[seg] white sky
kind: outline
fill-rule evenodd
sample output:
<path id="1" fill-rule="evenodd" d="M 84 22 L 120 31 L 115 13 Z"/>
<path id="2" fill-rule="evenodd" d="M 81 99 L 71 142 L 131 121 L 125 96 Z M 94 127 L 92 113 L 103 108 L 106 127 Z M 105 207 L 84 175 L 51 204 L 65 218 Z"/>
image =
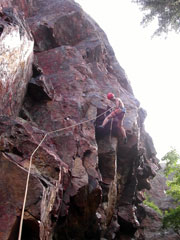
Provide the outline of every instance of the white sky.
<path id="1" fill-rule="evenodd" d="M 161 158 L 173 147 L 177 149 L 180 153 L 180 145 L 179 141 L 180 135 L 180 92 L 180 68 L 179 64 L 180 52 L 180 34 L 169 33 L 167 39 L 163 37 L 158 37 L 151 39 L 151 37 L 155 29 L 155 23 L 147 28 L 143 28 L 140 24 L 143 14 L 137 5 L 128 0 L 76 0 L 82 7 L 100 26 L 105 32 L 120 64 L 124 69 L 132 86 L 135 96 L 140 102 L 142 107 L 147 111 L 148 115 L 145 121 L 145 126 L 147 131 L 153 139 L 155 147 L 157 151 L 157 157 Z"/>

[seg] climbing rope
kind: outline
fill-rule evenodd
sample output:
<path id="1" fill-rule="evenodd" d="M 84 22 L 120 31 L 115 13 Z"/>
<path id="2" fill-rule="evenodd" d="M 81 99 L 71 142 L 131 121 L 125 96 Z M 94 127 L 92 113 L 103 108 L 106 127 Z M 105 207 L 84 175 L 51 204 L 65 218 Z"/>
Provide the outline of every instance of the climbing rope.
<path id="1" fill-rule="evenodd" d="M 113 118 L 111 119 L 110 132 L 110 137 L 109 140 L 111 144 L 112 136 L 112 128 L 113 122 Z"/>
<path id="2" fill-rule="evenodd" d="M 111 107 L 106 111 L 97 116 L 97 117 L 83 121 L 79 123 L 66 127 L 62 128 L 52 131 L 46 133 L 38 145 L 32 153 L 30 157 L 29 167 L 28 169 L 28 173 L 27 177 L 25 190 L 23 204 L 21 216 L 19 230 L 18 240 L 21 240 L 22 232 L 22 228 L 23 224 L 24 214 L 26 202 L 28 189 L 29 183 L 30 174 L 31 170 L 33 157 L 34 155 L 42 144 L 48 135 L 58 132 L 59 132 L 75 127 L 91 121 L 93 121 L 95 120 L 109 111 L 115 107 Z"/>

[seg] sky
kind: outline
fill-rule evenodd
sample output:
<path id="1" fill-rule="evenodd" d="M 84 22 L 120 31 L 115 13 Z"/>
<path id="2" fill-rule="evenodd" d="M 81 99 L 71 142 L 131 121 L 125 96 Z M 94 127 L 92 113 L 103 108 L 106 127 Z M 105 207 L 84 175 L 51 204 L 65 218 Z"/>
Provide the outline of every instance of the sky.
<path id="1" fill-rule="evenodd" d="M 180 153 L 180 141 L 179 139 L 180 133 L 180 64 L 179 66 L 180 51 L 179 42 L 180 44 L 180 33 L 179 35 L 173 32 L 169 33 L 166 37 L 164 36 L 152 38 L 152 36 L 157 27 L 157 23 L 155 20 L 152 24 L 145 28 L 140 24 L 143 14 L 138 5 L 128 0 L 75 0 L 81 5 L 85 12 L 89 14 L 99 25 L 104 30 L 115 53 L 117 59 L 122 68 L 124 69 L 133 89 L 135 97 L 140 101 L 141 105 L 147 112 L 147 117 L 145 121 L 145 129 L 152 137 L 157 153 L 157 157 L 160 159 L 169 151 L 174 147 Z"/>

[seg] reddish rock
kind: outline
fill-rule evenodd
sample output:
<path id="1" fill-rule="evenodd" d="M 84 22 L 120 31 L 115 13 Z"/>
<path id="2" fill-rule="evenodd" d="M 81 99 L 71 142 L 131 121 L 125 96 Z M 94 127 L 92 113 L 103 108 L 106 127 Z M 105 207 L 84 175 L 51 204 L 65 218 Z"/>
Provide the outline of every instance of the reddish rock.
<path id="1" fill-rule="evenodd" d="M 146 208 L 144 205 L 143 210 L 146 217 L 142 220 L 141 225 L 141 226 L 137 231 L 135 234 L 135 239 L 140 240 L 163 240 L 163 239 L 170 240 L 179 240 L 179 236 L 172 231 L 162 229 L 162 217 L 156 212 L 153 209 L 146 206 Z"/>
<path id="2" fill-rule="evenodd" d="M 31 177 L 35 182 L 30 188 L 32 195 L 28 203 L 28 213 L 36 218 L 25 218 L 23 231 L 24 239 L 30 238 L 41 239 L 98 239 L 102 238 L 113 239 L 130 239 L 135 233 L 145 217 L 141 212 L 138 207 L 143 198 L 140 196 L 144 189 L 150 189 L 149 180 L 154 177 L 157 166 L 156 152 L 151 138 L 144 130 L 145 111 L 140 108 L 140 104 L 134 95 L 124 71 L 119 65 L 106 36 L 96 23 L 72 0 L 61 0 L 7 1 L 3 0 L 3 6 L 12 6 L 23 13 L 30 28 L 35 42 L 34 48 L 35 54 L 31 79 L 23 78 L 21 84 L 25 87 L 29 79 L 28 88 L 20 89 L 17 99 L 17 108 L 13 110 L 13 118 L 7 117 L 9 113 L 8 106 L 2 104 L 7 111 L 0 120 L 0 148 L 2 153 L 15 168 L 14 174 L 21 170 L 25 176 L 29 165 L 29 158 L 46 133 L 48 133 L 46 138 L 34 155 L 31 173 Z M 98 128 L 105 117 L 107 111 L 112 105 L 106 98 L 106 94 L 111 91 L 123 100 L 127 110 L 124 123 L 128 138 L 128 142 L 125 146 L 117 130 L 117 122 L 109 123 L 103 130 Z M 6 223 L 10 219 L 7 229 L 0 231 L 7 236 L 16 239 L 19 218 L 22 204 L 24 179 L 19 189 L 21 193 L 18 199 L 18 209 L 11 198 L 10 203 L 12 208 L 5 217 L 2 208 L 2 222 Z M 12 72 L 7 72 L 8 79 L 12 78 Z M 12 181 L 7 178 L 7 185 L 13 185 Z M 24 101 L 20 112 L 20 103 L 24 96 Z M 35 231 L 34 236 L 30 235 L 32 227 Z M 39 194 L 39 198 L 33 205 L 33 201 Z M 1 185 L 0 191 L 5 192 L 5 188 Z M 37 192 L 33 189 L 43 187 Z M 15 89 L 11 81 L 10 88 Z M 16 181 L 20 181 L 18 173 Z M 14 104 L 12 99 L 8 104 Z M 21 69 L 20 63 L 17 70 Z M 27 65 L 31 67 L 31 62 Z"/>
<path id="3" fill-rule="evenodd" d="M 149 239 L 163 239 L 167 240 L 172 239 L 179 239 L 179 236 L 171 229 L 163 229 L 162 226 L 162 217 L 152 209 L 146 206 L 144 211 L 146 216 L 143 220 L 141 226 L 142 228 L 143 226 L 143 232 L 141 228 L 140 231 L 142 236 L 144 231 L 144 238 L 148 240 Z M 151 189 L 148 191 L 146 191 L 146 196 L 148 196 L 148 199 L 157 205 L 162 212 L 163 212 L 171 208 L 175 207 L 175 203 L 174 203 L 172 198 L 171 197 L 166 195 L 167 186 L 166 183 L 166 179 L 163 173 L 164 167 L 162 163 L 161 164 L 161 168 L 157 173 L 155 177 L 151 180 Z M 138 234 L 139 230 L 136 235 L 139 236 Z"/>
<path id="4" fill-rule="evenodd" d="M 18 224 L 20 217 L 22 205 L 23 201 L 30 156 L 39 143 L 42 138 L 44 133 L 21 118 L 17 118 L 13 120 L 1 116 L 1 125 L 0 129 L 1 133 L 0 141 L 2 154 L 1 159 L 1 183 L 0 187 L 1 191 L 1 210 L 2 222 L 0 230 L 0 234 L 2 235 L 2 239 L 7 239 L 7 236 L 13 235 L 12 239 L 16 239 L 18 228 Z M 52 143 L 47 138 L 34 156 L 33 159 L 30 178 L 28 195 L 26 205 L 25 220 L 25 229 L 28 229 L 23 233 L 25 237 L 33 224 L 37 226 L 36 238 L 39 234 L 45 239 L 46 232 L 51 222 L 51 218 L 57 218 L 60 210 L 59 208 L 62 203 L 63 191 L 66 187 L 64 180 L 68 174 L 68 169 L 67 165 L 63 163 L 56 153 L 55 148 L 51 147 Z M 8 219 L 12 219 L 8 223 L 8 229 L 6 226 Z M 52 234 L 50 230 L 48 230 L 48 235 Z M 4 212 L 7 214 L 5 219 Z"/>
<path id="5" fill-rule="evenodd" d="M 0 209 L 1 214 L 0 221 L 1 222 L 0 229 L 0 233 L 1 239 L 9 239 L 13 231 L 13 229 L 18 224 L 15 222 L 19 221 L 20 209 L 21 211 L 24 194 L 26 178 L 27 176 L 27 172 L 12 161 L 9 157 L 4 154 L 1 154 L 1 158 L 0 163 L 1 167 L 0 186 L 1 191 L 0 200 L 1 204 Z M 26 211 L 31 215 L 28 217 L 38 224 L 37 219 L 40 219 L 40 199 L 39 197 L 43 195 L 43 186 L 38 178 L 31 176 L 29 184 L 29 189 L 27 201 L 26 206 Z"/>
<path id="6" fill-rule="evenodd" d="M 165 165 L 161 163 L 161 169 L 157 172 L 156 177 L 151 180 L 151 184 L 152 188 L 147 193 L 152 201 L 163 211 L 170 209 L 168 208 L 173 208 L 175 205 L 172 198 L 166 194 L 166 191 L 168 188 L 166 184 L 167 179 L 166 178 L 163 172 L 165 166 L 162 165 Z"/>

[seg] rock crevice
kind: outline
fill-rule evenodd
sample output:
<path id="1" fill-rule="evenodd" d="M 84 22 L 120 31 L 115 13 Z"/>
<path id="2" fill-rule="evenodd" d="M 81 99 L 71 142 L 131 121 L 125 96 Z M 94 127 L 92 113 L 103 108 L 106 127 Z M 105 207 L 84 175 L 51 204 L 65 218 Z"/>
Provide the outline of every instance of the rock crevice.
<path id="1" fill-rule="evenodd" d="M 0 121 L 0 161 L 2 174 L 0 176 L 0 236 L 3 240 L 8 239 L 17 239 L 19 220 L 22 208 L 26 178 L 31 154 L 41 141 L 45 134 L 49 133 L 33 157 L 28 197 L 25 212 L 22 239 L 40 239 L 44 240 L 71 239 L 129 239 L 138 236 L 142 236 L 143 232 L 140 226 L 144 218 L 140 205 L 144 198 L 144 190 L 150 188 L 149 180 L 155 176 L 155 172 L 158 167 L 158 162 L 151 137 L 147 134 L 144 128 L 145 111 L 141 109 L 139 101 L 135 98 L 130 84 L 124 71 L 119 64 L 104 32 L 73 0 L 37 0 L 29 1 L 3 0 L 0 17 L 2 21 L 0 28 L 1 73 L 2 77 L 0 81 L 2 99 L 0 103 L 1 112 Z M 123 144 L 122 137 L 118 134 L 116 121 L 110 123 L 102 130 L 99 126 L 112 106 L 106 98 L 107 92 L 112 92 L 123 100 L 127 110 L 124 123 L 129 143 Z M 3 7 L 12 8 L 11 15 L 3 20 L 6 14 Z M 18 17 L 19 12 L 24 14 L 25 19 Z M 19 19 L 11 24 L 12 19 Z M 15 39 L 18 44 L 13 46 Z"/>

